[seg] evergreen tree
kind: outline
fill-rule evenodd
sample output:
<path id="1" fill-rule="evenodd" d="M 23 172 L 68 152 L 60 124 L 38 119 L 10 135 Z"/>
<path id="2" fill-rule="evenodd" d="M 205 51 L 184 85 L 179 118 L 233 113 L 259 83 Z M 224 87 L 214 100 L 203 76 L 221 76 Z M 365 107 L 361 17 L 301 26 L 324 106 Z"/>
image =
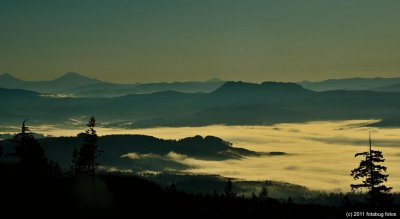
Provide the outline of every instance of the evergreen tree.
<path id="1" fill-rule="evenodd" d="M 236 196 L 236 193 L 233 192 L 233 185 L 231 180 L 229 178 L 226 184 L 224 189 L 225 195 L 228 198 L 232 198 Z"/>
<path id="2" fill-rule="evenodd" d="M 166 187 L 166 191 L 172 193 L 176 193 L 177 191 L 177 190 L 176 186 L 174 182 L 173 182 L 168 186 Z"/>
<path id="3" fill-rule="evenodd" d="M 360 162 L 359 166 L 351 171 L 351 175 L 355 180 L 362 179 L 362 183 L 356 184 L 351 184 L 352 191 L 359 189 L 367 189 L 368 191 L 369 200 L 371 204 L 377 204 L 382 203 L 389 200 L 389 193 L 392 188 L 387 186 L 383 185 L 387 180 L 389 175 L 383 173 L 388 169 L 384 166 L 377 163 L 383 163 L 384 161 L 382 152 L 377 150 L 373 150 L 372 147 L 371 136 L 369 136 L 369 151 L 355 154 L 355 157 L 361 156 L 365 158 Z"/>
<path id="4" fill-rule="evenodd" d="M 287 200 L 287 204 L 289 205 L 293 204 L 293 200 L 291 196 L 289 196 Z"/>
<path id="5" fill-rule="evenodd" d="M 15 135 L 12 142 L 16 143 L 15 151 L 12 155 L 17 158 L 18 162 L 18 166 L 21 171 L 24 175 L 47 175 L 49 170 L 49 165 L 43 149 L 39 143 L 35 139 L 33 135 L 30 131 L 26 124 L 26 120 L 24 120 L 21 128 L 21 132 Z"/>
<path id="6" fill-rule="evenodd" d="M 268 191 L 266 188 L 267 187 L 263 187 L 259 194 L 259 200 L 263 202 L 267 201 L 269 192 Z"/>
<path id="7" fill-rule="evenodd" d="M 71 168 L 74 173 L 80 175 L 94 175 L 98 164 L 96 160 L 99 156 L 99 152 L 97 147 L 97 143 L 98 137 L 96 133 L 95 127 L 96 125 L 96 121 L 94 116 L 92 116 L 89 121 L 87 125 L 88 128 L 85 130 L 85 134 L 83 136 L 84 141 L 82 146 L 79 151 L 75 149 L 72 155 L 72 162 L 73 164 Z"/>

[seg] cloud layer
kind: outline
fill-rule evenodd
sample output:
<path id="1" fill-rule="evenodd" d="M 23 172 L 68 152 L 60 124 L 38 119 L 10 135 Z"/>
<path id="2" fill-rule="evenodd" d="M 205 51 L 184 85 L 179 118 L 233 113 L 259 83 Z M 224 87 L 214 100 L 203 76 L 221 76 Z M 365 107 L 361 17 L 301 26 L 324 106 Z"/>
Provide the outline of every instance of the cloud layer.
<path id="1" fill-rule="evenodd" d="M 196 159 L 176 153 L 172 151 L 165 155 L 128 153 L 124 155 L 122 159 L 128 159 L 139 164 L 148 165 L 161 161 L 160 169 L 167 164 L 174 164 L 181 171 L 196 173 L 218 174 L 229 177 L 233 177 L 248 180 L 270 180 L 283 181 L 306 186 L 314 189 L 336 191 L 348 191 L 353 180 L 350 176 L 350 170 L 358 166 L 359 159 L 354 157 L 354 154 L 368 149 L 368 134 L 371 130 L 374 149 L 382 150 L 386 160 L 385 164 L 388 168 L 389 178 L 388 185 L 394 187 L 394 191 L 400 191 L 400 129 L 363 127 L 367 123 L 373 123 L 375 120 L 365 121 L 354 121 L 324 122 L 315 122 L 296 124 L 279 124 L 271 126 L 224 126 L 220 125 L 200 127 L 158 128 L 127 130 L 99 128 L 97 132 L 101 135 L 116 134 L 144 134 L 166 139 L 179 139 L 189 136 L 198 135 L 214 135 L 233 143 L 234 146 L 262 152 L 281 151 L 291 155 L 285 156 L 272 156 L 246 157 L 239 159 L 220 161 L 211 161 Z M 76 135 L 76 130 L 69 130 L 44 127 L 46 134 L 61 135 Z"/>

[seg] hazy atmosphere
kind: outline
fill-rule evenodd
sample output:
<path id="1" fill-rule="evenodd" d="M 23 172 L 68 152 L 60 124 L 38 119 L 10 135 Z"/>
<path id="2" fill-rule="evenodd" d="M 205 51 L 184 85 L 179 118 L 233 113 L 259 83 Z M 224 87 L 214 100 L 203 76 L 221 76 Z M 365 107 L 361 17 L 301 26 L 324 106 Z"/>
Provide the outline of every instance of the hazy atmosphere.
<path id="1" fill-rule="evenodd" d="M 131 214 L 157 218 L 306 218 L 395 217 L 400 215 L 400 0 L 74 0 L 0 0 L 0 192 L 4 213 L 12 212 L 15 217 L 27 212 L 34 218 L 53 217 L 60 214 L 70 218 L 121 218 Z"/>
<path id="2" fill-rule="evenodd" d="M 0 72 L 8 72 L 21 79 L 30 80 L 46 80 L 53 79 L 65 72 L 74 71 L 103 80 L 114 82 L 148 82 L 206 80 L 216 77 L 226 80 L 240 80 L 256 82 L 267 81 L 284 81 L 321 80 L 331 78 L 360 77 L 388 77 L 397 76 L 400 65 L 399 45 L 400 31 L 398 27 L 400 2 L 395 0 L 378 1 L 374 0 L 349 0 L 265 1 L 256 0 L 245 2 L 236 0 L 172 1 L 128 1 L 122 0 L 117 3 L 110 1 L 52 1 L 48 0 L 32 1 L 1 0 L 0 5 Z"/>

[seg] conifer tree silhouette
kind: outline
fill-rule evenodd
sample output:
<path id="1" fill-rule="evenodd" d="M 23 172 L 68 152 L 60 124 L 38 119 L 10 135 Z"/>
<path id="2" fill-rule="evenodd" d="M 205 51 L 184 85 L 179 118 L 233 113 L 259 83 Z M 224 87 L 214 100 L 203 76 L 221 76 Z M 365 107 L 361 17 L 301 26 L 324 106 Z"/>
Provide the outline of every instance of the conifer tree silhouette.
<path id="1" fill-rule="evenodd" d="M 17 158 L 18 163 L 18 167 L 24 175 L 47 175 L 49 171 L 49 165 L 43 149 L 39 143 L 35 139 L 32 133 L 26 125 L 26 120 L 24 120 L 21 127 L 21 132 L 15 135 L 12 141 L 16 144 L 15 148 L 15 152 L 11 155 Z"/>
<path id="2" fill-rule="evenodd" d="M 259 194 L 259 200 L 263 202 L 267 201 L 269 192 L 268 191 L 266 187 L 263 187 Z"/>
<path id="3" fill-rule="evenodd" d="M 225 196 L 228 198 L 234 198 L 236 195 L 237 194 L 233 192 L 233 185 L 231 179 L 228 179 L 228 180 L 224 188 Z"/>
<path id="4" fill-rule="evenodd" d="M 377 150 L 373 150 L 372 147 L 371 135 L 369 135 L 369 151 L 365 152 L 357 153 L 356 152 L 355 157 L 361 156 L 365 158 L 360 162 L 359 167 L 352 170 L 350 175 L 355 179 L 353 180 L 363 179 L 362 183 L 356 184 L 351 184 L 352 191 L 359 189 L 368 189 L 368 194 L 369 200 L 371 204 L 383 204 L 383 202 L 390 200 L 389 193 L 392 188 L 387 186 L 383 185 L 387 180 L 389 175 L 383 173 L 388 169 L 384 166 L 377 163 L 383 163 L 384 161 L 382 152 Z"/>
<path id="5" fill-rule="evenodd" d="M 100 156 L 97 146 L 98 137 L 96 133 L 95 127 L 96 125 L 96 121 L 94 116 L 92 116 L 87 124 L 87 128 L 83 137 L 84 142 L 82 146 L 79 151 L 75 149 L 72 155 L 72 170 L 75 174 L 80 175 L 94 175 L 97 167 L 99 165 L 96 160 Z"/>

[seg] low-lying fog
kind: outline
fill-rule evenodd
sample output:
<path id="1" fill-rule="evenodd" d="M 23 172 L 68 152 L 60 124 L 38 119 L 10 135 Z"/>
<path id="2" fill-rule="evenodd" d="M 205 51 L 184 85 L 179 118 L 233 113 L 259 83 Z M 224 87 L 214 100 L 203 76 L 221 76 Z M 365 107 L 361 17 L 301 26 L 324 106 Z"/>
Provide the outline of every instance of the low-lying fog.
<path id="1" fill-rule="evenodd" d="M 219 125 L 202 127 L 154 128 L 128 130 L 124 129 L 98 128 L 98 135 L 123 134 L 143 134 L 168 139 L 177 139 L 197 135 L 213 135 L 233 143 L 233 147 L 240 147 L 256 151 L 279 151 L 288 153 L 290 155 L 276 156 L 248 157 L 238 160 L 210 161 L 200 160 L 177 154 L 173 157 L 176 161 L 191 165 L 187 172 L 199 173 L 219 174 L 225 176 L 248 180 L 269 180 L 282 181 L 306 186 L 312 189 L 335 191 L 350 191 L 350 184 L 354 182 L 349 174 L 350 170 L 358 166 L 360 158 L 354 158 L 355 153 L 368 150 L 368 134 L 370 130 L 374 149 L 383 151 L 386 161 L 384 165 L 388 166 L 389 179 L 387 184 L 393 187 L 395 191 L 400 191 L 400 128 L 377 128 L 363 127 L 364 125 L 375 121 L 371 120 L 365 121 L 353 120 L 351 121 L 319 122 L 283 124 L 279 124 L 271 126 L 227 126 Z M 41 126 L 32 128 L 32 131 L 57 136 L 73 136 L 82 130 L 72 130 Z"/>

